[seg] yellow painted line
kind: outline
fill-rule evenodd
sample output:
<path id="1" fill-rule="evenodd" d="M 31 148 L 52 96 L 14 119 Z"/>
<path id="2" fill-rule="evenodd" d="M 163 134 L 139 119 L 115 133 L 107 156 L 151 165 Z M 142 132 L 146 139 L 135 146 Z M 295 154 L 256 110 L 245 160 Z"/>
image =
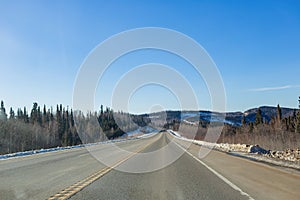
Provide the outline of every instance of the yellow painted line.
<path id="1" fill-rule="evenodd" d="M 81 180 L 75 183 L 70 186 L 47 199 L 48 200 L 65 200 L 69 198 L 77 193 L 86 187 L 100 178 L 109 172 L 113 169 L 127 160 L 136 154 L 142 151 L 148 147 L 150 145 L 157 141 L 158 139 L 153 142 L 143 146 L 136 151 L 131 154 L 124 159 L 116 163 L 111 167 L 106 167 Z"/>

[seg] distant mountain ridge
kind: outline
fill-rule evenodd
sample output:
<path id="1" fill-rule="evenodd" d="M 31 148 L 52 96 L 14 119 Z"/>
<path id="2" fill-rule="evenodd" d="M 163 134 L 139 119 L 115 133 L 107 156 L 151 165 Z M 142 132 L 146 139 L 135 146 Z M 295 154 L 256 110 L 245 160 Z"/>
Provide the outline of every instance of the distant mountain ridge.
<path id="1" fill-rule="evenodd" d="M 262 115 L 265 120 L 270 121 L 272 117 L 276 117 L 277 107 L 265 106 L 263 106 L 259 109 L 262 111 Z M 284 118 L 295 115 L 297 113 L 298 109 L 286 108 L 282 107 L 284 108 L 281 108 L 282 116 Z M 250 109 L 245 112 L 246 120 L 253 121 L 251 122 L 255 121 L 256 111 L 257 113 L 258 108 L 252 108 L 254 109 Z"/>
<path id="2" fill-rule="evenodd" d="M 176 120 L 188 122 L 195 122 L 199 121 L 212 122 L 221 122 L 237 126 L 241 126 L 243 115 L 245 118 L 247 123 L 251 122 L 255 122 L 257 112 L 258 108 L 254 108 L 247 110 L 243 113 L 244 112 L 228 112 L 224 113 L 209 111 L 170 111 L 153 113 L 149 114 L 149 118 L 155 118 L 166 117 L 166 121 Z M 263 120 L 269 122 L 272 118 L 276 116 L 277 112 L 277 107 L 269 106 L 261 106 L 260 109 L 262 113 Z M 287 108 L 282 107 L 281 110 L 283 118 L 295 115 L 298 110 L 299 109 Z"/>

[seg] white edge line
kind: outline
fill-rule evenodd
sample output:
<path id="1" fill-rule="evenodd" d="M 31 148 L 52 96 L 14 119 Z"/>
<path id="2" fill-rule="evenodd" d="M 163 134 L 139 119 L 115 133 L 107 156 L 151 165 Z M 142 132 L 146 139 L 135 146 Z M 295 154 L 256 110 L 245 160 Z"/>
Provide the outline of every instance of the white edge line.
<path id="1" fill-rule="evenodd" d="M 248 200 L 253 200 L 255 199 L 250 196 L 250 195 L 243 191 L 238 186 L 231 182 L 226 178 L 210 167 L 198 158 L 191 153 L 189 152 L 176 142 L 174 142 L 175 144 L 183 150 L 189 155 L 204 166 L 218 177 L 231 187 L 235 190 L 239 192 L 240 192 L 240 194 L 248 197 L 250 199 Z"/>

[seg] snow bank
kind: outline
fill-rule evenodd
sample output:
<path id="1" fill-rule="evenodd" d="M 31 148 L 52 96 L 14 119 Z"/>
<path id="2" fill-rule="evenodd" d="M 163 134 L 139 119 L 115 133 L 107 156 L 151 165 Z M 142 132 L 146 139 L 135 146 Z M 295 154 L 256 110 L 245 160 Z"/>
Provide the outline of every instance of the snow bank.
<path id="1" fill-rule="evenodd" d="M 183 120 L 184 123 L 191 125 L 197 125 L 197 123 L 195 122 L 191 122 L 187 120 Z"/>
<path id="2" fill-rule="evenodd" d="M 271 152 L 267 155 L 268 157 L 277 159 L 290 161 L 293 162 L 298 162 L 300 165 L 300 149 L 288 149 L 284 151 L 269 151 Z"/>
<path id="3" fill-rule="evenodd" d="M 10 154 L 0 155 L 0 159 L 6 159 L 15 157 L 26 156 L 37 154 L 45 153 L 50 152 L 62 151 L 63 150 L 74 149 L 83 147 L 85 145 L 78 145 L 74 146 L 60 147 L 59 147 L 47 149 L 33 150 L 21 152 L 12 153 Z"/>
<path id="4" fill-rule="evenodd" d="M 178 132 L 171 130 L 167 130 L 167 132 L 177 137 L 181 138 L 181 136 Z"/>
<path id="5" fill-rule="evenodd" d="M 75 146 L 59 147 L 51 148 L 47 149 L 33 150 L 21 152 L 12 153 L 10 154 L 0 155 L 0 160 L 1 160 L 18 157 L 34 155 L 44 153 L 61 151 L 66 150 L 74 149 L 91 146 L 97 145 L 101 144 L 114 143 L 124 142 L 130 140 L 135 140 L 143 138 L 147 138 L 155 135 L 158 132 L 153 132 L 145 134 L 135 137 L 133 137 L 125 139 L 121 139 L 109 140 L 100 142 L 84 144 L 76 145 Z"/>
<path id="6" fill-rule="evenodd" d="M 233 155 L 244 157 L 260 161 L 262 161 L 282 166 L 286 167 L 290 167 L 300 169 L 300 149 L 288 149 L 284 151 L 277 151 L 267 150 L 263 148 L 258 145 L 242 144 L 215 143 L 208 142 L 204 141 L 188 139 L 183 137 L 176 131 L 168 130 L 169 133 L 182 140 L 188 141 L 198 145 L 213 149 L 215 149 L 223 152 L 227 152 Z"/>
<path id="7" fill-rule="evenodd" d="M 219 143 L 221 144 L 216 144 L 216 148 L 219 148 L 217 149 L 222 151 L 229 152 L 233 152 L 231 151 L 237 152 L 235 151 L 240 152 L 245 152 L 250 153 L 251 149 L 253 146 L 254 145 L 242 144 L 233 144 L 223 143 Z"/>

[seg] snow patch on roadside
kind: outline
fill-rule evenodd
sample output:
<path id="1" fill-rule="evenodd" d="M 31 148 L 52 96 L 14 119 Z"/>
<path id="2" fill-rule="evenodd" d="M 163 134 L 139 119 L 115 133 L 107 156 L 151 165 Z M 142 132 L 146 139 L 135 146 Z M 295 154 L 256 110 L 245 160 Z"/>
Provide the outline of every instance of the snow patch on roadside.
<path id="1" fill-rule="evenodd" d="M 140 135 L 136 137 L 133 137 L 125 139 L 121 139 L 109 140 L 101 142 L 92 143 L 76 145 L 75 146 L 59 147 L 52 148 L 46 149 L 32 150 L 21 152 L 12 153 L 8 154 L 0 155 L 0 160 L 10 159 L 12 158 L 28 156 L 45 153 L 61 151 L 67 150 L 80 148 L 97 145 L 101 144 L 114 143 L 124 142 L 130 140 L 134 140 L 151 137 L 158 133 L 157 130 L 155 133 L 154 131 L 149 133 Z"/>
<path id="2" fill-rule="evenodd" d="M 261 161 L 281 166 L 293 168 L 300 169 L 300 149 L 288 149 L 284 151 L 276 151 L 268 150 L 264 149 L 257 145 L 243 144 L 239 144 L 217 143 L 213 143 L 204 141 L 188 139 L 181 136 L 177 131 L 168 130 L 169 133 L 173 135 L 177 138 L 183 140 L 202 146 L 212 149 L 218 150 L 223 152 L 227 152 L 232 155 L 248 158 L 254 160 Z"/>
<path id="3" fill-rule="evenodd" d="M 10 154 L 0 155 L 0 160 L 11 158 L 25 156 L 33 155 L 38 154 L 52 152 L 60 151 L 64 150 L 80 148 L 84 146 L 85 145 L 78 145 L 74 146 L 60 147 L 51 148 L 47 149 L 33 150 L 21 152 L 12 153 Z"/>
<path id="4" fill-rule="evenodd" d="M 179 138 L 182 138 L 180 134 L 178 132 L 171 130 L 167 130 L 168 133 L 169 131 L 169 133 L 174 135 L 175 136 Z"/>
<path id="5" fill-rule="evenodd" d="M 184 123 L 191 125 L 195 125 L 196 127 L 197 123 L 196 122 L 192 122 L 187 120 L 183 120 Z"/>

